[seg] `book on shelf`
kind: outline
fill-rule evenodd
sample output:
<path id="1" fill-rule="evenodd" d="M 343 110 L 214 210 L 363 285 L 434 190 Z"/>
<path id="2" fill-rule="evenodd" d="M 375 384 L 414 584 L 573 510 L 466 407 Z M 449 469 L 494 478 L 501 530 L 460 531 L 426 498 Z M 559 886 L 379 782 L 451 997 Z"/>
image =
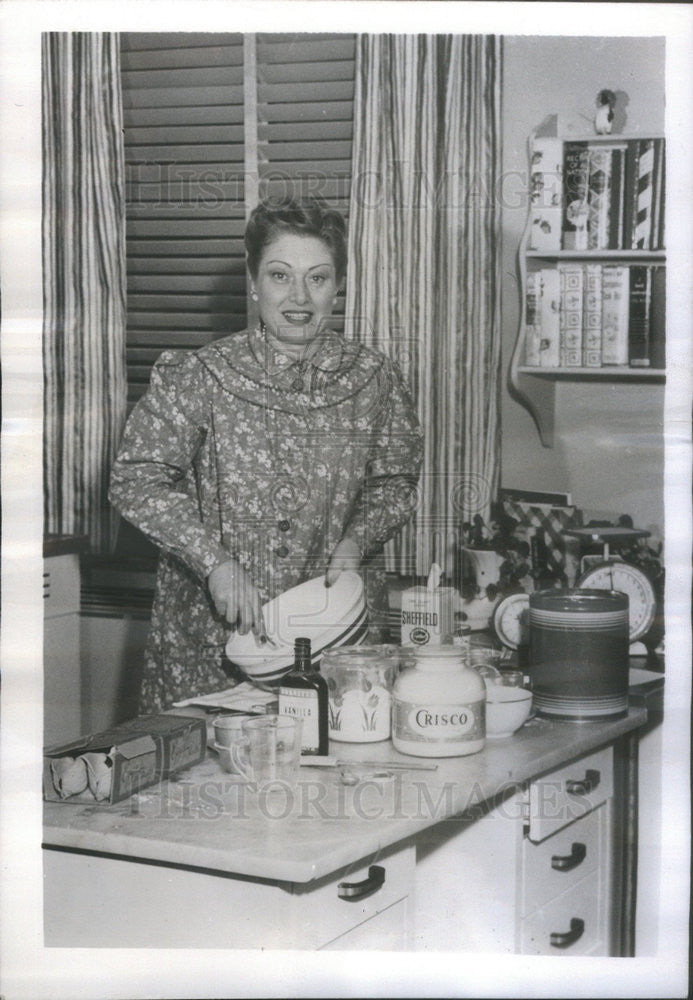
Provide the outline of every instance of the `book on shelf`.
<path id="1" fill-rule="evenodd" d="M 578 263 L 565 263 L 558 265 L 560 293 L 559 315 L 560 337 L 559 359 L 561 367 L 580 367 L 582 363 L 582 347 L 584 267 Z"/>
<path id="2" fill-rule="evenodd" d="M 627 146 L 623 144 L 618 146 L 614 146 L 611 151 L 612 155 L 610 202 L 608 216 L 608 249 L 620 249 L 623 245 L 624 199 L 625 177 L 625 164 L 627 153 Z"/>
<path id="3" fill-rule="evenodd" d="M 601 367 L 602 361 L 602 268 L 600 264 L 588 264 L 584 266 L 583 331 L 583 366 L 588 367 Z"/>
<path id="4" fill-rule="evenodd" d="M 528 272 L 524 308 L 525 333 L 524 364 L 531 367 L 564 369 L 615 366 L 664 370 L 665 361 L 666 268 L 662 265 L 646 264 L 604 264 L 561 261 L 555 266 Z"/>
<path id="5" fill-rule="evenodd" d="M 625 147 L 599 145 L 589 150 L 588 197 L 587 249 L 606 249 L 618 247 L 620 223 L 622 208 L 620 202 L 622 189 L 621 176 L 621 154 Z"/>
<path id="6" fill-rule="evenodd" d="M 651 270 L 648 266 L 634 265 L 629 267 L 629 303 L 628 326 L 628 362 L 631 367 L 650 367 L 650 310 L 651 288 Z"/>
<path id="7" fill-rule="evenodd" d="M 539 309 L 540 277 L 539 272 L 529 272 L 526 281 L 525 306 L 525 364 L 531 366 L 540 366 L 540 348 L 541 330 Z"/>
<path id="8" fill-rule="evenodd" d="M 559 273 L 556 268 L 544 268 L 540 270 L 539 290 L 539 313 L 541 328 L 541 334 L 539 348 L 540 358 L 539 362 L 541 367 L 555 368 L 560 366 L 560 284 Z"/>
<path id="9" fill-rule="evenodd" d="M 625 158 L 624 191 L 624 197 L 623 240 L 622 245 L 624 249 L 633 249 L 633 238 L 636 200 L 637 194 L 637 173 L 638 151 L 639 145 L 638 141 L 630 141 L 628 146 Z"/>
<path id="10" fill-rule="evenodd" d="M 602 269 L 602 365 L 628 365 L 628 340 L 629 284 L 629 269 L 623 265 L 604 265 Z"/>
<path id="11" fill-rule="evenodd" d="M 664 370 L 666 366 L 666 267 L 659 265 L 651 266 L 650 327 L 650 342 L 649 346 L 651 366 L 656 369 Z"/>
<path id="12" fill-rule="evenodd" d="M 648 250 L 652 248 L 652 224 L 654 179 L 655 141 L 651 139 L 638 140 L 637 149 L 637 159 L 634 206 L 632 249 Z"/>
<path id="13" fill-rule="evenodd" d="M 562 245 L 564 249 L 581 251 L 587 249 L 587 229 L 589 178 L 589 150 L 587 142 L 566 142 L 564 146 L 563 179 Z"/>
<path id="14" fill-rule="evenodd" d="M 633 139 L 612 142 L 566 141 L 563 146 L 562 184 L 561 249 L 573 251 L 633 249 L 648 250 L 664 248 L 664 213 L 665 145 L 663 139 Z M 554 216 L 536 215 L 533 219 L 534 242 L 530 248 L 550 252 L 554 249 Z M 544 199 L 545 213 L 550 211 L 548 202 Z"/>
<path id="15" fill-rule="evenodd" d="M 542 252 L 557 252 L 561 246 L 562 192 L 562 166 L 563 142 L 555 137 L 539 137 L 534 140 L 532 151 L 531 174 L 529 249 Z"/>
<path id="16" fill-rule="evenodd" d="M 663 140 L 655 140 L 654 149 L 652 218 L 650 240 L 652 249 L 664 249 L 664 203 L 665 161 L 665 148 Z"/>

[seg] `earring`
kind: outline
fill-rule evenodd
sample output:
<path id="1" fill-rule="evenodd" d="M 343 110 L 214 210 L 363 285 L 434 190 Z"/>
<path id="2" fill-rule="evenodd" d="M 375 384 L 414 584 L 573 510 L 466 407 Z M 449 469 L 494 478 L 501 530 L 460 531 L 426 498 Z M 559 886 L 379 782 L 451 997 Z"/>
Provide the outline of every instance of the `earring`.
<path id="1" fill-rule="evenodd" d="M 254 301 L 258 301 L 258 297 L 257 293 L 253 290 L 251 293 L 251 297 Z"/>

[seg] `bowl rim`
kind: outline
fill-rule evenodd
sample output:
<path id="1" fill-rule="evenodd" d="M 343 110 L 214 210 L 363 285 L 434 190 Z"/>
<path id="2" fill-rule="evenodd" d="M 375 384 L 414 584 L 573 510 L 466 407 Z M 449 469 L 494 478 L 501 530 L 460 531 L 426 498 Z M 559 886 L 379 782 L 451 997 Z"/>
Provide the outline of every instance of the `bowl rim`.
<path id="1" fill-rule="evenodd" d="M 505 685 L 495 685 L 487 689 L 487 703 L 494 704 L 513 704 L 522 703 L 532 699 L 532 693 L 529 689 L 509 686 Z M 506 696 L 498 698 L 489 697 L 489 694 L 495 694 L 497 690 L 501 692 Z"/>
<path id="2" fill-rule="evenodd" d="M 237 665 L 248 677 L 269 680 L 290 670 L 294 662 L 293 646 L 283 645 L 272 652 L 242 652 L 232 648 L 233 634 L 224 646 L 228 660 Z M 348 623 L 338 635 L 333 637 L 324 633 L 312 637 L 311 658 L 315 662 L 328 650 L 340 648 L 347 645 L 352 646 L 359 645 L 359 638 L 365 638 L 368 625 L 368 610 L 365 605 L 356 618 Z"/>

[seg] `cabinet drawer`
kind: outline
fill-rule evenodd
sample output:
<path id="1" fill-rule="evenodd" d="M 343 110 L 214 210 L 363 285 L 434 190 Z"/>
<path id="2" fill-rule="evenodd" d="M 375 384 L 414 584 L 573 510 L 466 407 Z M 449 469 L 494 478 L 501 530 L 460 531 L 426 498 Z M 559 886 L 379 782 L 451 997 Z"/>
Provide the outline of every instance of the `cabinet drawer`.
<path id="1" fill-rule="evenodd" d="M 337 874 L 306 885 L 298 884 L 293 885 L 296 927 L 302 929 L 296 947 L 321 948 L 411 894 L 414 882 L 415 849 L 412 844 L 394 851 L 374 856 Z M 369 881 L 369 871 L 374 879 L 369 885 L 377 885 L 383 879 L 378 888 L 361 898 L 359 889 L 339 889 L 343 883 L 352 886 Z M 383 872 L 371 872 L 374 866 Z M 342 899 L 346 892 L 354 893 Z M 368 891 L 368 884 L 363 888 Z"/>
<path id="2" fill-rule="evenodd" d="M 613 795 L 613 750 L 609 747 L 586 756 L 531 783 L 529 787 L 529 840 L 539 842 L 589 813 Z"/>
<path id="3" fill-rule="evenodd" d="M 522 849 L 522 879 L 523 885 L 522 914 L 526 915 L 565 891 L 588 874 L 598 868 L 603 871 L 606 864 L 606 838 L 608 804 L 605 804 L 536 845 L 525 838 Z"/>
<path id="4" fill-rule="evenodd" d="M 570 956 L 590 954 L 607 954 L 604 908 L 600 893 L 600 874 L 596 871 L 588 875 L 562 894 L 524 918 L 521 923 L 521 953 L 533 955 Z"/>

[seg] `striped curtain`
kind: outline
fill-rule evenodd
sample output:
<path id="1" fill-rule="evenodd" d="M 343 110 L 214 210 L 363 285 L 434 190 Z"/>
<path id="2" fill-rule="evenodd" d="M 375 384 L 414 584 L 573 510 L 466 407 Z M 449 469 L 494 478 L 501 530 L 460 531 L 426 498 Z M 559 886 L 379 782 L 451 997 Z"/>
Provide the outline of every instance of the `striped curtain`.
<path id="1" fill-rule="evenodd" d="M 118 524 L 106 501 L 108 475 L 125 418 L 126 396 L 125 361 L 125 259 L 124 172 L 118 36 L 113 34 L 46 33 L 42 36 L 44 349 L 44 464 L 45 528 L 48 533 L 87 534 L 94 552 L 110 551 Z"/>
<path id="2" fill-rule="evenodd" d="M 384 351 L 398 361 L 414 393 L 425 434 L 425 456 L 416 517 L 387 550 L 387 569 L 425 574 L 434 560 L 454 574 L 462 523 L 479 512 L 486 520 L 499 478 L 500 290 L 500 200 L 496 197 L 500 167 L 500 41 L 491 36 L 409 35 L 362 35 L 357 43 L 353 157 L 346 312 L 356 337 Z"/>

